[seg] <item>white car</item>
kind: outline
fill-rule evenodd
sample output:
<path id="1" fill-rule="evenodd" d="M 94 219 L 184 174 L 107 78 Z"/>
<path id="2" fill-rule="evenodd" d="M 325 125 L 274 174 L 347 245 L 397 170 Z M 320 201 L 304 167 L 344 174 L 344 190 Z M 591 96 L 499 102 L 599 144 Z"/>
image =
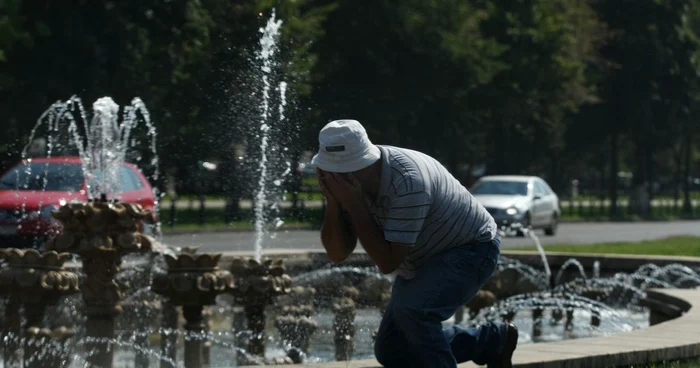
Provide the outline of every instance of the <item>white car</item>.
<path id="1" fill-rule="evenodd" d="M 470 190 L 473 196 L 486 208 L 496 221 L 499 227 L 508 226 L 517 222 L 525 227 L 544 229 L 546 235 L 555 235 L 561 214 L 561 210 L 559 206 L 559 198 L 544 180 L 535 176 L 486 176 L 478 180 Z"/>

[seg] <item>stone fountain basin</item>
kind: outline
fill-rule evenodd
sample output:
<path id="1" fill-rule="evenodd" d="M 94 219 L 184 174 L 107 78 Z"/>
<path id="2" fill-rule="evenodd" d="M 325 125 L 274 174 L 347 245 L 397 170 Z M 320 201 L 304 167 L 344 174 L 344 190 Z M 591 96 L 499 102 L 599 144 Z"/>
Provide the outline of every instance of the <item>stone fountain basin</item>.
<path id="1" fill-rule="evenodd" d="M 651 319 L 655 321 L 653 326 L 632 331 L 603 336 L 520 345 L 515 356 L 514 361 L 516 367 L 561 367 L 580 368 L 628 365 L 673 360 L 682 360 L 700 356 L 700 337 L 692 326 L 697 326 L 700 321 L 700 289 L 654 289 L 646 291 L 650 301 L 646 305 L 651 308 Z M 590 269 L 597 260 L 602 273 L 619 272 L 631 272 L 645 264 L 651 263 L 661 266 L 677 263 L 694 268 L 700 267 L 700 258 L 690 257 L 648 256 L 548 253 L 547 256 L 551 267 L 555 269 L 571 258 L 579 260 L 585 268 Z M 326 261 L 325 254 L 319 252 L 285 251 L 272 255 L 288 258 L 285 262 L 292 270 L 295 265 L 303 269 L 313 268 Z M 293 365 L 289 367 L 381 367 L 374 359 L 346 361 Z M 541 265 L 541 259 L 538 253 L 521 251 L 504 251 L 503 255 L 531 265 Z M 359 253 L 352 256 L 348 263 L 356 265 L 366 264 L 365 255 Z M 459 367 L 478 367 L 471 363 L 464 363 Z"/>
<path id="2" fill-rule="evenodd" d="M 700 338 L 694 337 L 693 331 L 684 331 L 690 323 L 694 323 L 694 313 L 700 314 L 700 309 L 691 307 L 700 303 L 700 291 L 684 289 L 674 290 L 666 289 L 646 292 L 651 298 L 652 316 L 656 313 L 658 322 L 669 318 L 670 314 L 685 313 L 678 319 L 630 332 L 617 333 L 612 336 L 588 337 L 584 334 L 575 337 L 587 337 L 583 339 L 527 344 L 531 327 L 531 317 L 526 313 L 516 315 L 516 323 L 521 326 L 521 345 L 516 356 L 517 367 L 562 367 L 589 367 L 639 363 L 672 359 L 683 359 L 700 355 Z M 333 330 L 330 326 L 332 318 L 331 311 L 319 310 L 316 318 L 320 327 L 312 338 L 309 364 L 291 367 L 378 367 L 377 362 L 372 359 L 371 329 L 378 327 L 380 317 L 377 309 L 360 309 L 356 320 L 357 329 L 355 357 L 369 359 L 338 362 L 313 363 L 321 359 L 331 360 L 333 356 Z M 601 272 L 632 271 L 643 264 L 652 263 L 662 266 L 673 263 L 680 263 L 695 268 L 700 267 L 700 259 L 689 257 L 631 257 L 620 255 L 589 255 L 555 253 L 547 255 L 554 271 L 569 258 L 578 259 L 589 270 L 595 261 L 599 261 Z M 324 252 L 286 251 L 267 251 L 266 256 L 273 258 L 284 258 L 289 274 L 293 275 L 318 269 L 329 262 Z M 215 344 L 212 348 L 212 366 L 235 366 L 229 348 Z M 539 267 L 541 260 L 538 253 L 504 251 L 502 255 Z M 274 338 L 268 345 L 268 355 L 283 355 L 283 351 L 276 345 L 277 330 L 269 324 L 267 330 Z M 345 263 L 356 266 L 368 266 L 366 255 L 357 252 Z M 222 268 L 234 257 L 251 255 L 244 252 L 231 252 L 222 257 Z M 547 332 L 547 323 L 545 323 L 545 331 L 540 341 L 561 338 Z M 646 318 L 648 327 L 649 313 L 632 316 L 643 325 Z M 589 319 L 585 315 L 582 319 L 575 317 L 575 321 Z M 475 366 L 463 363 L 462 368 Z"/>
<path id="3" fill-rule="evenodd" d="M 329 309 L 320 309 L 313 318 L 318 328 L 311 338 L 310 349 L 306 362 L 323 365 L 334 360 L 334 331 L 332 326 L 334 315 Z M 236 353 L 227 345 L 234 344 L 230 334 L 231 317 L 231 310 L 223 307 L 221 311 L 214 311 L 211 315 L 213 323 L 212 332 L 218 341 L 213 341 L 211 349 L 211 360 L 210 367 L 231 367 L 236 358 Z M 378 327 L 381 317 L 379 312 L 375 307 L 358 309 L 355 321 L 356 331 L 353 361 L 371 360 L 373 356 L 373 347 L 372 332 Z M 590 316 L 585 312 L 577 313 L 574 318 L 575 328 L 573 334 L 565 335 L 561 324 L 554 326 L 544 323 L 543 334 L 537 341 L 537 345 L 545 344 L 546 341 L 556 341 L 564 339 L 578 339 L 585 338 L 587 342 L 591 336 L 597 336 L 614 331 L 619 331 L 618 327 L 607 325 L 605 315 L 600 329 L 591 330 L 586 322 L 590 320 Z M 275 317 L 274 313 L 269 313 L 267 325 L 268 339 L 266 356 L 270 358 L 286 355 L 280 347 L 280 336 L 273 322 Z M 515 323 L 521 328 L 520 341 L 521 346 L 532 345 L 533 341 L 530 332 L 532 328 L 532 319 L 530 311 L 519 313 L 515 319 Z M 638 313 L 632 317 L 638 324 L 637 328 L 648 326 L 648 313 Z M 122 352 L 120 359 L 125 362 L 133 362 L 133 353 Z M 157 350 L 158 342 L 151 342 L 152 348 Z M 181 362 L 183 351 L 181 347 L 178 351 Z M 445 326 L 451 325 L 453 320 L 444 321 Z M 159 364 L 155 359 L 151 359 L 152 366 Z"/>
<path id="4" fill-rule="evenodd" d="M 564 334 L 562 325 L 550 326 L 546 321 L 543 325 L 543 335 L 535 340 L 537 346 L 550 341 L 559 341 L 563 339 L 578 339 L 585 338 L 585 342 L 594 337 L 619 332 L 618 327 L 606 324 L 606 319 L 603 315 L 603 323 L 599 329 L 591 330 L 586 322 L 590 320 L 590 314 L 577 312 L 574 317 L 575 325 L 574 332 L 570 334 Z M 332 326 L 333 315 L 331 311 L 323 310 L 313 317 L 318 326 L 316 333 L 312 335 L 307 363 L 318 363 L 322 367 L 329 362 L 334 360 L 334 347 L 333 340 L 334 332 Z M 378 327 L 381 317 L 377 309 L 358 309 L 355 321 L 356 330 L 354 360 L 372 359 L 374 355 L 373 348 L 372 331 Z M 532 318 L 530 312 L 523 312 L 516 316 L 514 323 L 520 327 L 519 342 L 521 346 L 533 344 L 533 339 L 530 333 L 532 329 Z M 268 357 L 285 355 L 277 343 L 280 335 L 272 328 L 268 328 L 271 340 L 267 347 Z M 648 328 L 648 313 L 631 313 L 626 316 L 637 323 L 637 328 Z M 225 352 L 223 347 L 212 346 L 212 361 L 221 362 L 216 356 L 224 358 L 232 356 Z M 452 325 L 452 319 L 444 322 L 445 326 Z M 211 367 L 227 367 L 219 363 Z M 626 331 L 633 330 L 630 325 Z"/>
<path id="5" fill-rule="evenodd" d="M 582 368 L 637 365 L 644 363 L 687 359 L 700 356 L 700 336 L 692 326 L 700 325 L 700 291 L 696 289 L 647 290 L 648 295 L 665 303 L 688 309 L 678 318 L 644 329 L 602 337 L 588 338 L 584 340 L 571 340 L 521 345 L 514 356 L 514 366 L 521 368 Z M 312 364 L 290 365 L 289 368 L 314 367 L 318 368 L 369 367 L 381 367 L 374 359 Z M 470 362 L 458 365 L 462 368 L 478 367 Z"/>

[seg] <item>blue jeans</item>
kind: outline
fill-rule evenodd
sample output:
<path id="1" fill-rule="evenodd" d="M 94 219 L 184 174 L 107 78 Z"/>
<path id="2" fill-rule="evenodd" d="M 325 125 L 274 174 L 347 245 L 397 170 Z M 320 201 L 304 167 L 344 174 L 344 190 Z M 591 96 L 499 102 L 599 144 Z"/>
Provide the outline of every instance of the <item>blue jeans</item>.
<path id="1" fill-rule="evenodd" d="M 450 249 L 430 257 L 411 280 L 397 276 L 392 289 L 392 294 L 379 328 L 375 344 L 375 358 L 385 367 L 456 367 L 458 363 L 469 361 L 482 365 L 486 364 L 498 358 L 502 351 L 507 339 L 507 324 L 491 322 L 475 328 L 465 328 L 454 326 L 443 330 L 441 322 L 451 317 L 459 307 L 469 302 L 495 271 L 500 253 L 500 237 L 486 243 L 475 243 Z"/>

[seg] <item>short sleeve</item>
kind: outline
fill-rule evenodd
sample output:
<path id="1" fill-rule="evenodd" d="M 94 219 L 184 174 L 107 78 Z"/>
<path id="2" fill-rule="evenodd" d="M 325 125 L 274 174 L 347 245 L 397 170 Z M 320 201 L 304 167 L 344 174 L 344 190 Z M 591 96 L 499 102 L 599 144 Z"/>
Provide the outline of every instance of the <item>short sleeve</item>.
<path id="1" fill-rule="evenodd" d="M 384 235 L 386 241 L 409 246 L 414 246 L 422 230 L 423 226 L 431 205 L 431 199 L 429 193 L 422 192 L 411 192 L 400 195 L 391 200 L 387 213 L 387 217 L 384 226 Z"/>

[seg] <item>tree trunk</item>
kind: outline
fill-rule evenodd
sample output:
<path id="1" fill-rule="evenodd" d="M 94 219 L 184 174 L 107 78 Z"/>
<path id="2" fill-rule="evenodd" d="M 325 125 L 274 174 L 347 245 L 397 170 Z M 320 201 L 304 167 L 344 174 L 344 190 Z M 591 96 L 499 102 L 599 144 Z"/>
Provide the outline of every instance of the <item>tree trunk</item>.
<path id="1" fill-rule="evenodd" d="M 678 187 L 678 181 L 681 171 L 681 162 L 682 148 L 677 150 L 674 146 L 673 154 L 674 160 L 673 194 L 673 206 L 674 212 L 677 204 L 679 194 Z M 668 123 L 666 124 L 669 126 L 677 126 L 678 118 L 678 111 L 680 107 L 680 100 L 676 99 L 671 107 L 669 111 Z M 685 122 L 689 121 L 685 118 Z"/>
<path id="2" fill-rule="evenodd" d="M 618 196 L 618 183 L 617 179 L 618 175 L 618 132 L 614 129 L 612 132 L 610 139 L 610 164 L 609 177 L 610 183 L 609 189 L 610 203 L 610 213 L 611 217 L 617 216 L 618 212 L 617 204 Z"/>
<path id="3" fill-rule="evenodd" d="M 506 117 L 501 117 L 498 119 L 496 119 L 497 123 L 496 136 L 498 136 L 498 134 L 502 134 L 500 143 L 493 146 L 495 153 L 496 164 L 495 167 L 496 171 L 495 174 L 506 174 L 507 172 L 506 163 L 507 157 L 508 137 L 508 132 L 504 128 L 504 124 L 503 120 Z"/>
<path id="4" fill-rule="evenodd" d="M 603 216 L 605 213 L 605 185 L 606 181 L 605 170 L 605 152 L 601 152 L 600 159 L 599 175 L 600 175 L 599 179 L 599 183 L 598 194 L 600 203 L 599 210 L 599 215 Z"/>
<path id="5" fill-rule="evenodd" d="M 683 158 L 684 142 L 677 151 L 674 148 L 674 166 L 673 189 L 673 203 L 674 211 L 677 207 L 677 204 L 680 196 L 679 185 L 681 183 L 683 172 Z"/>
<path id="6" fill-rule="evenodd" d="M 653 157 L 653 153 L 656 147 L 652 144 L 648 144 L 647 147 L 648 148 L 645 152 L 645 156 L 646 175 L 648 186 L 647 185 L 648 197 L 650 202 L 649 207 L 651 210 L 651 202 L 654 197 L 655 175 Z"/>
<path id="7" fill-rule="evenodd" d="M 690 121 L 686 121 L 685 148 L 685 159 L 683 183 L 684 200 L 683 203 L 683 214 L 688 215 L 692 213 L 692 205 L 690 196 L 691 182 L 690 178 L 691 174 L 692 154 L 692 134 Z"/>
<path id="8" fill-rule="evenodd" d="M 630 194 L 629 211 L 634 214 L 647 216 L 649 211 L 649 193 L 650 189 L 649 174 L 649 166 L 648 159 L 651 148 L 643 131 L 639 131 L 635 140 L 635 150 L 636 166 L 634 170 L 633 187 Z M 644 127 L 639 128 L 644 130 Z"/>
<path id="9" fill-rule="evenodd" d="M 555 188 L 565 188 L 565 184 L 560 176 L 559 169 L 559 159 L 562 153 L 558 152 L 555 154 L 551 155 L 550 164 L 550 185 L 554 185 Z"/>

